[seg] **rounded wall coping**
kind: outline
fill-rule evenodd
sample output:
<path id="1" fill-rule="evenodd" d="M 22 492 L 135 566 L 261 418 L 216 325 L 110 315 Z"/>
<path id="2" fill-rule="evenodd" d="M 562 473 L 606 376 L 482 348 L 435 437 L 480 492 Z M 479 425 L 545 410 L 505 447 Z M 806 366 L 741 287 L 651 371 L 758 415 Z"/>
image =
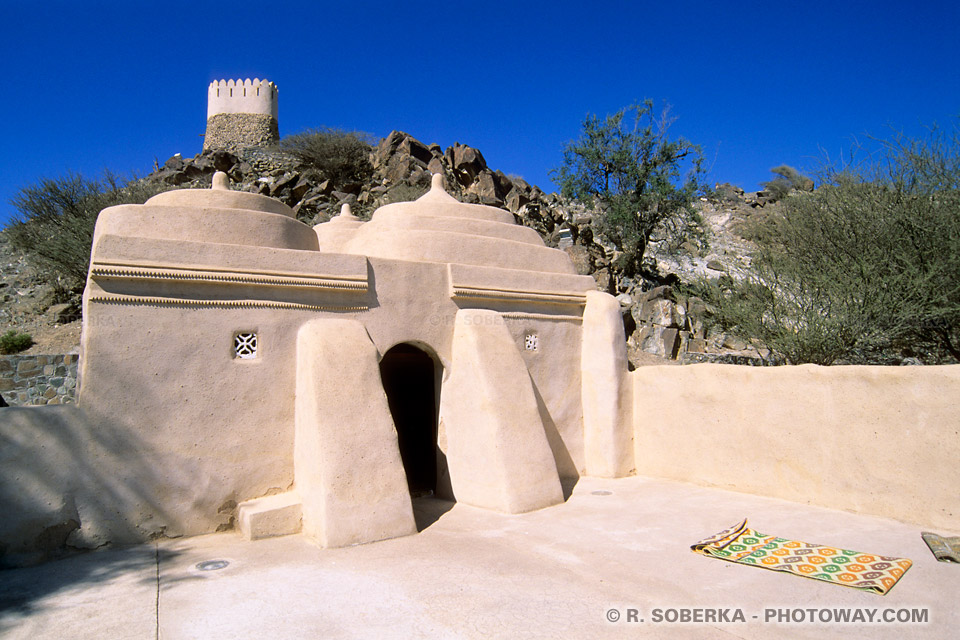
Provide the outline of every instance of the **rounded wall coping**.
<path id="1" fill-rule="evenodd" d="M 516 224 L 513 214 L 508 211 L 484 205 L 461 203 L 445 191 L 442 174 L 433 174 L 430 191 L 415 201 L 388 204 L 376 210 L 369 223 L 358 227 L 354 236 L 342 245 L 342 251 L 374 257 L 412 261 L 494 266 L 518 270 L 552 273 L 576 274 L 573 264 L 565 252 L 547 247 L 535 231 Z M 326 229 L 318 228 L 318 236 Z"/>
<path id="2" fill-rule="evenodd" d="M 540 247 L 544 246 L 541 237 L 531 228 L 513 224 L 507 224 L 483 219 L 467 218 L 454 218 L 443 216 L 424 215 L 419 213 L 401 213 L 395 212 L 385 212 L 390 215 L 368 223 L 368 229 L 363 232 L 371 235 L 379 233 L 390 235 L 395 232 L 404 231 L 441 231 L 468 235 L 483 238 L 511 240 Z"/>
<path id="3" fill-rule="evenodd" d="M 245 208 L 229 208 L 222 203 L 214 205 L 193 203 L 187 204 L 155 202 L 156 196 L 143 205 L 118 205 L 103 210 L 98 218 L 93 244 L 96 253 L 99 238 L 107 234 L 127 238 L 147 238 L 196 242 L 313 251 L 318 251 L 317 237 L 312 228 L 289 215 Z"/>
<path id="4" fill-rule="evenodd" d="M 422 198 L 415 201 L 393 203 L 385 205 L 377 209 L 371 217 L 371 221 L 385 220 L 397 216 L 416 215 L 426 217 L 443 217 L 482 220 L 514 225 L 515 221 L 512 214 L 508 211 L 484 205 L 461 203 L 451 198 L 452 202 L 434 200 L 421 203 Z"/>
<path id="5" fill-rule="evenodd" d="M 445 191 L 442 173 L 432 175 L 431 189 L 415 201 L 399 202 L 385 205 L 377 209 L 371 218 L 371 222 L 395 217 L 409 215 L 477 219 L 515 225 L 514 215 L 507 211 L 486 205 L 462 203 Z"/>
<path id="6" fill-rule="evenodd" d="M 377 230 L 369 225 L 357 229 L 355 235 L 343 245 L 342 252 L 373 257 L 414 262 L 446 263 L 497 267 L 523 271 L 577 275 L 572 262 L 564 251 L 516 240 L 443 230 L 390 228 Z"/>
<path id="7" fill-rule="evenodd" d="M 292 209 L 281 201 L 263 195 L 239 191 L 233 191 L 224 186 L 223 178 L 218 178 L 215 173 L 214 187 L 210 189 L 182 189 L 160 193 L 147 200 L 144 206 L 158 206 L 188 208 L 198 208 L 235 209 L 277 214 L 296 219 L 296 214 Z"/>

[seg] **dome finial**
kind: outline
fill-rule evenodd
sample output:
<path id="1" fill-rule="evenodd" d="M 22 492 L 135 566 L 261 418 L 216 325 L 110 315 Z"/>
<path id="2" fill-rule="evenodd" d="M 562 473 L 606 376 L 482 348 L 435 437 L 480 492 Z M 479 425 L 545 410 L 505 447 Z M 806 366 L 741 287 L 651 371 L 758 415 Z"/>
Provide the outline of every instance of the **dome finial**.
<path id="1" fill-rule="evenodd" d="M 226 173 L 221 171 L 218 171 L 213 175 L 211 188 L 217 190 L 229 190 L 229 179 Z"/>
<path id="2" fill-rule="evenodd" d="M 447 192 L 444 185 L 445 181 L 444 176 L 442 172 L 438 172 L 433 174 L 431 178 L 431 189 L 418 198 L 417 201 L 436 202 L 443 202 L 460 204 L 456 199 Z"/>

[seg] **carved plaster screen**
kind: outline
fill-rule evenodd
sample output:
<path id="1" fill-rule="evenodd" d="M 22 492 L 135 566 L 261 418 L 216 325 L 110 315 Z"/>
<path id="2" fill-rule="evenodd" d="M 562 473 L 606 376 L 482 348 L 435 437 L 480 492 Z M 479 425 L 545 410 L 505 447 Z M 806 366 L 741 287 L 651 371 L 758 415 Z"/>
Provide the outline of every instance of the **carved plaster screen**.
<path id="1" fill-rule="evenodd" d="M 252 332 L 243 332 L 235 335 L 234 340 L 234 353 L 236 358 L 245 359 L 253 359 L 257 357 L 257 334 Z"/>

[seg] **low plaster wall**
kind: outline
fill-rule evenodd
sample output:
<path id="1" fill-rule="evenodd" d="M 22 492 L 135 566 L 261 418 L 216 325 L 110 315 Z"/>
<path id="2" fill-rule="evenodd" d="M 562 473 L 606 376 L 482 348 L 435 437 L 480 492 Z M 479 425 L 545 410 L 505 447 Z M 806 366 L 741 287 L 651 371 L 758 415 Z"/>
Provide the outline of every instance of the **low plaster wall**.
<path id="1" fill-rule="evenodd" d="M 64 355 L 20 355 L 0 356 L 0 394 L 9 406 L 60 404 L 70 404 L 74 402 L 77 383 L 78 356 L 74 354 Z"/>
<path id="2" fill-rule="evenodd" d="M 144 450 L 140 441 L 130 434 L 111 430 L 108 425 L 93 421 L 77 406 L 42 406 L 0 408 L 0 564 L 0 568 L 40 562 L 80 549 L 93 549 L 110 541 L 131 542 L 147 539 L 147 532 L 140 531 L 126 514 L 149 510 L 154 502 L 149 494 L 152 466 L 158 459 L 154 452 Z M 131 481 L 143 477 L 143 482 Z"/>
<path id="3" fill-rule="evenodd" d="M 960 531 L 960 410 L 960 366 L 915 367 L 815 366 L 760 368 L 705 364 L 682 367 L 647 367 L 633 371 L 636 463 L 638 475 L 667 478 L 902 520 L 938 530 Z"/>

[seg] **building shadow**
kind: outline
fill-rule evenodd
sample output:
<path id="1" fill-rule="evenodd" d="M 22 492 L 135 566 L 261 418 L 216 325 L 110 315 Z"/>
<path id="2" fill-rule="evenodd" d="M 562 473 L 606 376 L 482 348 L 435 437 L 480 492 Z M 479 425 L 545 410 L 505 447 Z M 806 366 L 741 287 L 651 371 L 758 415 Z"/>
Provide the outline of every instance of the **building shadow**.
<path id="1" fill-rule="evenodd" d="M 158 563 L 177 553 L 157 548 L 155 541 L 165 538 L 166 523 L 175 521 L 158 492 L 171 468 L 170 459 L 143 439 L 131 426 L 73 405 L 0 408 L 0 637 L 11 621 L 36 610 L 38 601 L 80 585 L 103 583 L 121 575 L 138 574 L 155 583 Z M 158 393 L 155 388 L 135 388 L 129 393 L 145 401 Z"/>
<path id="2" fill-rule="evenodd" d="M 530 381 L 536 398 L 538 410 L 547 440 L 553 454 L 561 485 L 564 501 L 568 500 L 572 494 L 573 490 L 579 479 L 579 474 L 571 455 L 565 444 L 540 392 L 535 382 L 531 376 Z"/>
<path id="3" fill-rule="evenodd" d="M 101 585 L 122 577 L 130 587 L 143 587 L 148 593 L 158 588 L 158 568 L 161 563 L 174 561 L 181 555 L 178 551 L 160 549 L 155 543 L 138 545 L 76 554 L 36 566 L 20 568 L 11 568 L 0 571 L 0 638 L 15 632 L 23 618 L 51 609 L 44 601 L 61 593 L 69 592 L 88 586 Z M 123 577 L 133 575 L 133 580 Z M 58 603 L 57 608 L 64 606 Z"/>
<path id="4" fill-rule="evenodd" d="M 579 475 L 575 477 L 561 477 L 560 480 L 564 501 L 569 500 L 580 478 Z"/>
<path id="5" fill-rule="evenodd" d="M 445 514 L 455 507 L 456 502 L 431 496 L 415 497 L 412 500 L 413 509 L 417 531 L 421 532 L 434 524 Z"/>

